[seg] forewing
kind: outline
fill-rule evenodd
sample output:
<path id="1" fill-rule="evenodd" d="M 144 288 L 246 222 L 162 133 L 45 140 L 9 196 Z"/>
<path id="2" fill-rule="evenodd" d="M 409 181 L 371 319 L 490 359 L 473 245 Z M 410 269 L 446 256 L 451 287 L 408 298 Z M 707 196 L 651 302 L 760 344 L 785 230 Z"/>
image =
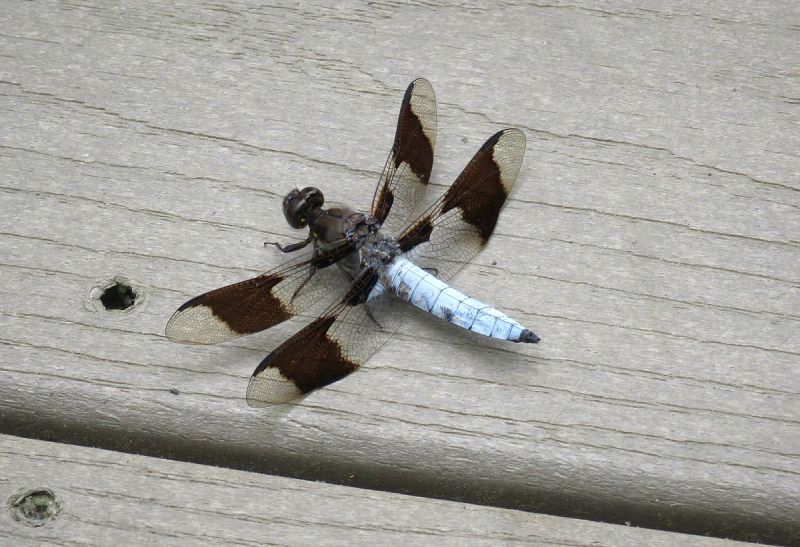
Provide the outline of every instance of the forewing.
<path id="1" fill-rule="evenodd" d="M 387 160 L 373 199 L 371 214 L 382 223 L 387 233 L 396 233 L 409 221 L 414 210 L 421 200 L 429 181 L 432 167 L 436 135 L 436 103 L 432 85 L 427 80 L 419 78 L 413 81 L 406 90 L 399 114 L 395 138 L 391 152 Z"/>
<path id="2" fill-rule="evenodd" d="M 401 251 L 421 267 L 432 270 L 439 279 L 447 281 L 463 268 L 487 243 L 495 228 L 499 214 L 514 185 L 524 156 L 526 141 L 524 133 L 516 129 L 505 129 L 495 134 L 486 141 L 444 195 L 431 206 L 429 210 L 407 228 L 398 238 Z"/>
<path id="3" fill-rule="evenodd" d="M 168 321 L 165 331 L 166 336 L 172 341 L 193 344 L 214 344 L 234 339 L 240 336 L 255 333 L 278 324 L 301 312 L 331 291 L 338 292 L 344 279 L 336 268 L 324 268 L 347 255 L 352 249 L 351 244 L 343 240 L 326 247 L 310 251 L 266 273 L 251 279 L 216 289 L 191 299 L 182 305 Z M 309 279 L 309 275 L 315 266 L 317 272 Z"/>
<path id="4" fill-rule="evenodd" d="M 328 385 L 345 377 L 365 363 L 397 330 L 402 320 L 402 308 L 393 304 L 394 297 L 382 289 L 376 273 L 367 269 L 358 276 L 342 298 L 328 308 L 315 320 L 267 356 L 254 371 L 247 388 L 247 402 L 250 407 L 262 407 L 270 404 L 289 402 L 318 388 Z M 374 296 L 367 302 L 362 301 L 371 291 Z"/>

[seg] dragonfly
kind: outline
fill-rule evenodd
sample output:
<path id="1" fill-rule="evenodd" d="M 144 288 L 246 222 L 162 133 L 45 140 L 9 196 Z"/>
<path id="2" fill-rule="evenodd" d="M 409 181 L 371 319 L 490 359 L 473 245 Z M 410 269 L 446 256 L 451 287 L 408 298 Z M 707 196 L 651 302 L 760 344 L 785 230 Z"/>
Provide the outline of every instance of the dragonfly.
<path id="1" fill-rule="evenodd" d="M 297 315 L 334 293 L 331 303 L 312 321 L 265 357 L 254 371 L 247 386 L 246 401 L 252 408 L 290 402 L 342 379 L 361 367 L 398 329 L 403 316 L 403 301 L 447 322 L 477 334 L 512 342 L 537 343 L 541 338 L 509 316 L 447 284 L 487 244 L 518 175 L 526 147 L 525 133 L 515 128 L 503 129 L 488 138 L 445 193 L 418 216 L 414 216 L 429 185 L 436 137 L 436 98 L 430 81 L 420 78 L 409 84 L 401 104 L 393 146 L 385 164 L 368 213 L 337 204 L 326 208 L 322 191 L 314 186 L 291 190 L 283 200 L 283 214 L 292 229 L 308 229 L 307 239 L 286 245 L 270 243 L 286 254 L 303 251 L 287 262 L 259 276 L 201 294 L 181 305 L 168 321 L 164 334 L 172 341 L 189 344 L 216 344 L 268 329 Z"/>

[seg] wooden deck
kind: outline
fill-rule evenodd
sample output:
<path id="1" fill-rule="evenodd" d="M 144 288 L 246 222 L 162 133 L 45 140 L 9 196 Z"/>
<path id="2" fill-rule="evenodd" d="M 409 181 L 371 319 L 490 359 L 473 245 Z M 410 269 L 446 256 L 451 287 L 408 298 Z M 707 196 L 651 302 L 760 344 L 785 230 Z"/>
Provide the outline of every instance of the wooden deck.
<path id="1" fill-rule="evenodd" d="M 50 504 L 59 508 L 38 520 L 20 516 L 16 521 L 8 510 L 0 514 L 0 539 L 9 540 L 8 545 L 55 543 L 61 545 L 84 545 L 88 542 L 105 545 L 299 545 L 499 545 L 557 544 L 562 545 L 612 545 L 669 547 L 677 543 L 702 547 L 735 547 L 738 542 L 571 519 L 319 483 L 53 443 L 0 435 L 0 464 L 5 471 L 0 479 L 0 493 L 8 491 L 20 497 L 45 485 L 55 494 Z M 28 486 L 13 492 L 13 485 Z"/>
<path id="2" fill-rule="evenodd" d="M 421 520 L 397 519 L 383 539 L 398 542 L 402 532 L 422 543 L 458 538 L 470 525 L 475 543 L 554 542 L 633 544 L 682 542 L 687 537 L 635 529 L 641 527 L 775 543 L 800 543 L 800 88 L 797 48 L 800 8 L 791 2 L 503 2 L 490 10 L 440 3 L 345 2 L 333 7 L 241 1 L 212 3 L 78 0 L 57 3 L 34 0 L 0 5 L 2 115 L 0 185 L 0 434 L 0 485 L 3 502 L 20 487 L 54 485 L 81 499 L 54 526 L 31 529 L 0 515 L 0 539 L 102 543 L 147 494 L 134 468 L 148 469 L 147 484 L 163 494 L 167 467 L 187 476 L 168 496 L 221 496 L 205 510 L 217 527 L 206 541 L 298 544 L 326 537 L 337 521 L 327 495 L 351 510 L 331 540 L 378 542 L 382 536 L 350 530 L 365 519 L 385 523 L 408 508 Z M 454 282 L 461 290 L 508 312 L 544 338 L 535 347 L 491 342 L 416 313 L 362 371 L 295 404 L 257 410 L 244 405 L 246 381 L 261 358 L 302 324 L 300 320 L 233 343 L 209 347 L 176 346 L 162 336 L 173 309 L 194 294 L 267 270 L 285 258 L 261 242 L 300 239 L 284 222 L 279 205 L 288 188 L 316 184 L 329 198 L 366 209 L 390 145 L 403 89 L 418 75 L 432 80 L 439 100 L 439 133 L 430 199 L 444 190 L 487 136 L 507 125 L 525 130 L 529 147 L 517 186 L 488 247 Z M 131 540 L 177 541 L 149 507 L 129 530 Z M 127 311 L 106 311 L 98 296 L 116 280 L 133 286 L 137 303 Z M 103 524 L 90 526 L 83 515 L 111 490 L 118 506 Z M 309 512 L 279 536 L 259 535 L 295 508 Z M 292 502 L 273 508 L 272 492 L 292 490 Z M 195 465 L 204 464 L 293 477 L 279 478 Z M 174 503 L 175 514 L 199 514 L 191 503 Z M 532 512 L 632 526 L 557 520 Z M 440 529 L 430 515 L 462 515 Z M 185 463 L 153 461 L 119 452 L 165 457 Z M 311 484 L 296 479 L 320 480 L 358 488 Z M 313 518 L 332 524 L 301 530 Z M 15 437 L 57 441 L 61 447 Z M 526 525 L 503 536 L 518 519 Z"/>

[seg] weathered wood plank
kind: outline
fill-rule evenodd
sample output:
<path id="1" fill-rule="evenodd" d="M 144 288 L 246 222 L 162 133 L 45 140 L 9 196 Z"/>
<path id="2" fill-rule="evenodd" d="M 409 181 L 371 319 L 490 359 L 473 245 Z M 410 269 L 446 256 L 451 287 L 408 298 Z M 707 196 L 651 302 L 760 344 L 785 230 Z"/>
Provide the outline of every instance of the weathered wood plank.
<path id="1" fill-rule="evenodd" d="M 800 536 L 800 444 L 798 183 L 800 139 L 797 131 L 796 22 L 800 8 L 791 3 L 748 3 L 552 4 L 503 3 L 490 9 L 348 1 L 337 8 L 260 5 L 250 1 L 218 4 L 4 2 L 0 27 L 3 57 L 0 192 L 2 343 L 0 354 L 0 427 L 3 431 L 446 498 L 741 538 L 787 542 Z M 484 138 L 506 124 L 525 129 L 530 143 L 519 184 L 487 250 L 455 281 L 459 288 L 512 314 L 543 337 L 541 345 L 524 348 L 488 342 L 417 315 L 362 371 L 294 406 L 257 411 L 245 408 L 243 393 L 249 374 L 265 353 L 285 339 L 299 323 L 219 347 L 180 347 L 163 340 L 163 326 L 172 311 L 190 295 L 269 269 L 284 258 L 260 248 L 263 240 L 296 238 L 282 220 L 279 203 L 288 188 L 314 183 L 332 199 L 366 207 L 389 146 L 402 89 L 416 75 L 431 78 L 440 98 L 439 140 L 433 178 L 439 189 L 450 182 Z M 144 300 L 130 313 L 102 312 L 89 293 L 117 274 L 139 285 Z"/>
<path id="2" fill-rule="evenodd" d="M 744 543 L 486 507 L 298 480 L 220 468 L 0 435 L 0 499 L 4 502 L 0 516 L 0 536 L 6 545 L 73 545 L 78 544 L 157 545 L 409 545 L 645 545 L 658 546 L 685 545 L 731 547 Z M 5 502 L 30 491 L 49 488 L 61 510 L 53 519 L 18 518 Z"/>

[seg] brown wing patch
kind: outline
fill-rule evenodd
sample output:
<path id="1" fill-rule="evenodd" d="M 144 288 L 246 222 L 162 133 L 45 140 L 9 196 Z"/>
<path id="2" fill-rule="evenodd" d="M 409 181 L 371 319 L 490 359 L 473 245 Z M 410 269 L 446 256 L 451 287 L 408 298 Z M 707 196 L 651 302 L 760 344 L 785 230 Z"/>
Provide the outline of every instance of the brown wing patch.
<path id="1" fill-rule="evenodd" d="M 329 268 L 319 269 L 340 259 L 352 252 L 352 244 L 343 240 L 323 249 L 311 251 L 271 271 L 251 279 L 216 289 L 191 299 L 181 306 L 168 321 L 165 331 L 167 338 L 177 342 L 195 344 L 208 344 L 219 343 L 264 330 L 280 323 L 301 312 L 330 292 L 340 289 L 341 275 Z M 313 268 L 317 268 L 313 276 L 309 278 Z"/>
<path id="2" fill-rule="evenodd" d="M 433 153 L 435 135 L 431 135 L 431 128 L 425 126 L 435 122 L 435 100 L 432 87 L 427 80 L 419 79 L 411 83 L 406 91 L 399 115 L 396 136 L 392 152 L 395 166 L 399 167 L 404 161 L 423 184 L 428 184 L 433 162 Z"/>
<path id="3" fill-rule="evenodd" d="M 516 180 L 525 151 L 525 136 L 520 130 L 506 129 L 495 134 L 485 142 L 445 194 L 431 206 L 425 214 L 407 228 L 398 238 L 401 250 L 423 268 L 435 270 L 438 277 L 445 281 L 451 278 L 484 247 L 494 231 L 502 208 Z"/>
<path id="4" fill-rule="evenodd" d="M 419 219 L 409 227 L 399 241 L 401 251 L 406 252 L 429 240 L 433 229 L 433 225 L 430 216 L 424 216 Z"/>
<path id="5" fill-rule="evenodd" d="M 258 277 L 214 290 L 189 300 L 178 309 L 167 324 L 166 336 L 175 342 L 210 344 L 228 340 L 247 334 L 258 332 L 287 320 L 293 315 L 294 310 L 288 303 L 284 303 L 278 295 L 271 291 L 286 278 L 275 274 L 265 274 Z"/>
<path id="6" fill-rule="evenodd" d="M 338 341 L 330 337 L 328 332 L 337 317 L 319 317 L 299 333 L 288 340 L 277 350 L 264 359 L 253 373 L 253 378 L 258 377 L 270 367 L 277 369 L 281 377 L 295 386 L 300 394 L 305 394 L 341 379 L 357 369 L 359 365 L 344 356 Z M 247 393 L 248 400 L 263 400 L 269 396 L 265 393 L 257 393 L 260 383 L 252 381 Z M 313 346 L 313 355 L 309 355 L 306 349 Z M 274 377 L 274 372 L 270 379 Z"/>
<path id="7" fill-rule="evenodd" d="M 429 180 L 432 167 L 436 135 L 436 104 L 432 85 L 426 79 L 416 79 L 407 87 L 401 106 L 393 146 L 386 163 L 374 196 L 371 214 L 383 224 L 386 231 L 395 232 L 407 222 L 421 199 Z"/>
<path id="8" fill-rule="evenodd" d="M 330 307 L 317 319 L 297 333 L 266 357 L 253 373 L 247 391 L 247 401 L 250 406 L 259 407 L 274 403 L 288 402 L 309 392 L 337 381 L 354 371 L 371 357 L 391 336 L 399 327 L 402 311 L 392 304 L 392 297 L 389 293 L 378 290 L 369 301 L 364 302 L 376 286 L 379 276 L 370 270 L 363 270 L 343 297 Z"/>
<path id="9" fill-rule="evenodd" d="M 453 185 L 449 188 L 444 197 L 441 210 L 442 215 L 455 208 L 460 209 L 462 220 L 476 228 L 484 244 L 488 241 L 494 230 L 501 209 L 506 200 L 508 194 L 502 180 L 502 175 L 499 166 L 493 157 L 493 149 L 503 132 L 496 134 L 487 141 L 475 155 Z"/>

